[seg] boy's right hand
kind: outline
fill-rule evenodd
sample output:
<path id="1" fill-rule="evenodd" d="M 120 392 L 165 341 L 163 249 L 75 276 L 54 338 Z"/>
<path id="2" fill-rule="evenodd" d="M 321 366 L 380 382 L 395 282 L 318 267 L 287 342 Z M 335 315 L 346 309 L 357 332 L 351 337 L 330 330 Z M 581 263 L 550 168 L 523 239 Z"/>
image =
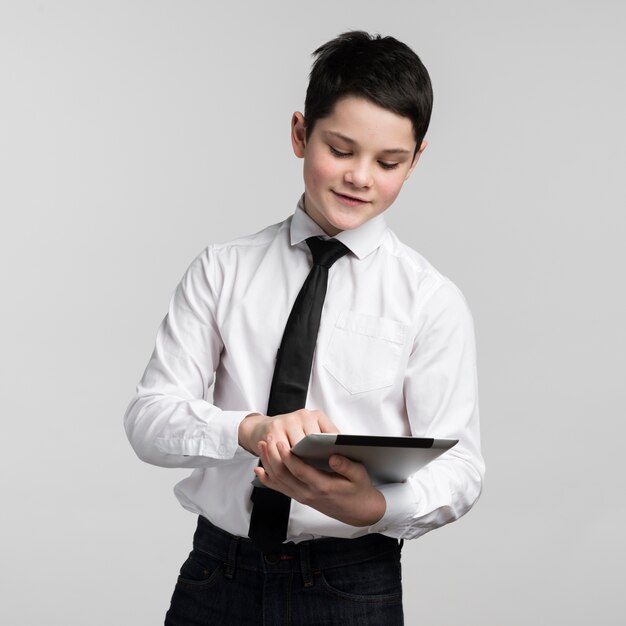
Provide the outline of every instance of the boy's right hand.
<path id="1" fill-rule="evenodd" d="M 259 443 L 263 441 L 267 443 L 274 442 L 284 442 L 290 449 L 308 434 L 323 433 L 340 433 L 337 428 L 326 414 L 319 410 L 301 409 L 290 413 L 273 416 L 268 416 L 256 413 L 246 416 L 239 425 L 238 436 L 240 445 L 253 454 L 260 456 Z"/>

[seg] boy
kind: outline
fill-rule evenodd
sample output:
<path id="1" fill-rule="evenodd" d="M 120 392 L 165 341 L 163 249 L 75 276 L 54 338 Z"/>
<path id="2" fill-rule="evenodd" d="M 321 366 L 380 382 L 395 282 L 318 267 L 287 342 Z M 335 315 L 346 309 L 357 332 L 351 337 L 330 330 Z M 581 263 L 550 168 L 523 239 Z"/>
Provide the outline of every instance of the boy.
<path id="1" fill-rule="evenodd" d="M 413 51 L 397 40 L 356 31 L 343 34 L 316 50 L 304 110 L 292 116 L 291 140 L 296 156 L 304 160 L 304 192 L 292 216 L 251 236 L 207 248 L 191 264 L 178 287 L 157 336 L 155 350 L 124 418 L 128 436 L 139 458 L 159 466 L 195 468 L 192 474 L 174 488 L 181 505 L 199 516 L 192 553 L 182 566 L 165 624 L 402 624 L 400 557 L 401 542 L 453 521 L 468 511 L 480 494 L 484 467 L 480 452 L 474 344 L 471 316 L 458 289 L 415 252 L 400 242 L 383 218 L 422 155 L 433 102 L 429 74 Z M 320 432 L 456 438 L 460 443 L 403 483 L 373 486 L 364 467 L 343 457 L 331 458 L 332 475 L 305 465 L 289 451 L 306 434 Z M 207 391 L 214 384 L 213 404 L 207 401 Z M 266 489 L 251 486 L 255 474 Z"/>

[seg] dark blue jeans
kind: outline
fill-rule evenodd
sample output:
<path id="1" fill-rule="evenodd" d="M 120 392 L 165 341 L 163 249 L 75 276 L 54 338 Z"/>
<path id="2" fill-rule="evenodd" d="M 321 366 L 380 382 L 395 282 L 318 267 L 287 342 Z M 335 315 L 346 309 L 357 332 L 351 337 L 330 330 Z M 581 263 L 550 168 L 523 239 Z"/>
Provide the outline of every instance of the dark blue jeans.
<path id="1" fill-rule="evenodd" d="M 236 537 L 214 526 L 203 517 L 199 517 L 191 554 L 182 566 L 165 621 L 165 626 L 320 626 L 324 625 L 401 626 L 403 622 L 400 555 L 401 541 L 375 534 L 355 539 L 323 539 L 294 544 L 284 544 L 281 554 L 265 554 L 256 549 L 248 539 Z"/>

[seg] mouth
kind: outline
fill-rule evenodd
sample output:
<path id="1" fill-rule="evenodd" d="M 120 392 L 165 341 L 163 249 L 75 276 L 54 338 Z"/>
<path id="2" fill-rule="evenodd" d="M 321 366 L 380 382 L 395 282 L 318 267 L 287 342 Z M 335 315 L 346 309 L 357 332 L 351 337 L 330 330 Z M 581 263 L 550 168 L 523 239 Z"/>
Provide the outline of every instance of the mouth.
<path id="1" fill-rule="evenodd" d="M 344 194 L 331 190 L 332 192 L 339 201 L 350 206 L 357 206 L 368 203 L 369 201 L 356 197 L 350 195 Z"/>

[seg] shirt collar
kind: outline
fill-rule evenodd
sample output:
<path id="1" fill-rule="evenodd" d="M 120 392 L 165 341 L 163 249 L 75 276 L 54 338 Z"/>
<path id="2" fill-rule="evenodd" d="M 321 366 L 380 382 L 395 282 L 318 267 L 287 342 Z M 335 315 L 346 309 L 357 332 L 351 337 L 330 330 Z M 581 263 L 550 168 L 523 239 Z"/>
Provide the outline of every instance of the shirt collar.
<path id="1" fill-rule="evenodd" d="M 364 258 L 380 246 L 387 231 L 387 226 L 384 214 L 381 213 L 356 228 L 340 232 L 334 238 L 340 241 L 360 260 Z M 304 193 L 298 203 L 292 218 L 290 229 L 291 245 L 295 245 L 312 236 L 329 237 L 323 230 L 304 210 Z"/>

